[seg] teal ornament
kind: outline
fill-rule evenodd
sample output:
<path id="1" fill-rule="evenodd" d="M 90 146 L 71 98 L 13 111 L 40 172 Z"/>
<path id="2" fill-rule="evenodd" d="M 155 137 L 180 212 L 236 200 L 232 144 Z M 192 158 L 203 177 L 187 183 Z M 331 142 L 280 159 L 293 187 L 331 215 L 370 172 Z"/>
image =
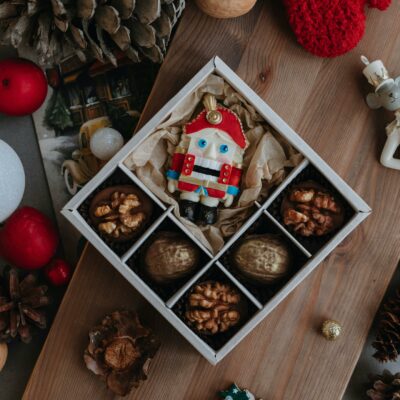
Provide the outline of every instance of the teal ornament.
<path id="1" fill-rule="evenodd" d="M 228 390 L 219 392 L 219 397 L 226 400 L 255 400 L 255 397 L 247 390 L 243 390 L 239 388 L 236 384 L 232 384 L 230 388 Z"/>

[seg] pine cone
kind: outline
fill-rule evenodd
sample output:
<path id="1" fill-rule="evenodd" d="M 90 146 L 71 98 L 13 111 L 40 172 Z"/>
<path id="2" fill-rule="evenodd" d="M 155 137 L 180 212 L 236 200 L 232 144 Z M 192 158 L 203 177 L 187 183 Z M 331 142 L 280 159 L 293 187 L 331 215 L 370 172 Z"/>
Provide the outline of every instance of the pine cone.
<path id="1" fill-rule="evenodd" d="M 399 355 L 400 349 L 400 288 L 394 297 L 385 303 L 382 310 L 379 315 L 378 320 L 378 326 L 377 328 L 378 332 L 375 340 L 371 345 L 377 350 L 373 356 L 378 360 L 382 362 L 395 361 Z"/>
<path id="2" fill-rule="evenodd" d="M 381 375 L 370 376 L 370 383 L 372 387 L 366 391 L 367 396 L 372 400 L 400 400 L 400 373 L 393 375 L 388 370 L 384 370 Z"/>
<path id="3" fill-rule="evenodd" d="M 93 57 L 103 62 L 109 61 L 116 66 L 118 53 L 123 53 L 133 61 L 138 62 L 142 56 L 158 63 L 162 62 L 171 33 L 172 29 L 184 8 L 186 0 L 31 0 L 27 1 L 17 0 L 0 0 L 0 43 L 10 44 L 16 48 L 28 45 L 38 56 L 39 63 L 44 64 L 58 63 L 65 57 L 76 53 L 83 62 Z"/>
<path id="4" fill-rule="evenodd" d="M 47 291 L 47 286 L 37 286 L 37 280 L 35 276 L 31 274 L 27 275 L 20 283 L 17 270 L 13 268 L 8 275 L 8 284 L 0 288 L 0 342 L 8 342 L 15 338 L 19 335 L 21 340 L 25 343 L 29 343 L 32 337 L 30 323 L 42 329 L 46 329 L 46 321 L 45 314 L 37 309 L 49 304 L 49 298 L 45 295 Z"/>
<path id="5" fill-rule="evenodd" d="M 116 311 L 106 316 L 99 325 L 95 326 L 89 333 L 89 343 L 87 348 L 84 352 L 84 360 L 88 369 L 106 381 L 108 388 L 116 394 L 123 396 L 127 395 L 133 388 L 139 387 L 140 383 L 147 378 L 152 359 L 160 347 L 160 343 L 153 333 L 147 328 L 142 326 L 137 314 L 131 311 Z"/>

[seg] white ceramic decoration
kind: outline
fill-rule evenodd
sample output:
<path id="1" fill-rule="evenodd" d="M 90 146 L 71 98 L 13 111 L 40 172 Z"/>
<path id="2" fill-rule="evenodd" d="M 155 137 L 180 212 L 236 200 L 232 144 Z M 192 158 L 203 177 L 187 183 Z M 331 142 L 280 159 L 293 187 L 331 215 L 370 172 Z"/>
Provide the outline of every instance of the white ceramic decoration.
<path id="1" fill-rule="evenodd" d="M 8 144 L 1 140 L 0 141 L 0 223 L 6 220 L 15 210 L 19 205 L 23 197 L 25 186 L 25 175 L 23 166 L 17 154 Z"/>
<path id="2" fill-rule="evenodd" d="M 367 78 L 369 83 L 375 87 L 375 92 L 368 94 L 366 99 L 368 106 L 372 109 L 377 109 L 382 107 L 390 111 L 394 111 L 396 118 L 392 123 L 387 126 L 386 131 L 388 137 L 381 155 L 380 162 L 386 167 L 400 170 L 400 159 L 393 158 L 395 153 L 400 144 L 400 76 L 395 79 L 390 78 L 389 74 L 382 61 L 378 60 L 371 62 L 363 55 L 360 60 L 366 65 L 363 71 L 364 76 Z"/>

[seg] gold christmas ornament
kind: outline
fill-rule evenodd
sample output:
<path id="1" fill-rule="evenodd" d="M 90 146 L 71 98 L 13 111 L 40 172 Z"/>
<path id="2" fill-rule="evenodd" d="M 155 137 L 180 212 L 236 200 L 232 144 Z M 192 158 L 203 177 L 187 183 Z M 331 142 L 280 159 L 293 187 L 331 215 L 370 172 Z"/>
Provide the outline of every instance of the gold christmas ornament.
<path id="1" fill-rule="evenodd" d="M 0 343 L 0 372 L 1 372 L 6 362 L 8 355 L 8 347 L 6 343 Z"/>
<path id="2" fill-rule="evenodd" d="M 323 322 L 321 330 L 323 335 L 326 339 L 331 341 L 335 340 L 341 335 L 342 331 L 342 327 L 339 323 L 339 322 L 332 320 L 327 320 Z"/>
<path id="3" fill-rule="evenodd" d="M 256 0 L 196 0 L 197 6 L 206 14 L 211 16 L 215 18 L 233 18 L 238 17 L 247 13 L 255 6 Z"/>

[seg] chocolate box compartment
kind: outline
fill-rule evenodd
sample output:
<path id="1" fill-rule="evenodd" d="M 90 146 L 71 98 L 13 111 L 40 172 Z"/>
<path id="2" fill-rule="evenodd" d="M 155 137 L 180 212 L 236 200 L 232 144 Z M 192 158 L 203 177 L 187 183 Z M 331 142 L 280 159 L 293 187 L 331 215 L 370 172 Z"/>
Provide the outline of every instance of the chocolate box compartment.
<path id="1" fill-rule="evenodd" d="M 218 266 L 212 265 L 203 275 L 198 278 L 175 304 L 172 309 L 179 318 L 198 336 L 213 349 L 217 351 L 220 349 L 236 335 L 240 330 L 258 311 L 258 309 L 236 285 L 223 272 Z M 202 334 L 199 333 L 188 324 L 185 319 L 186 304 L 189 296 L 194 286 L 207 281 L 217 281 L 221 283 L 227 283 L 237 290 L 241 295 L 245 305 L 246 311 L 243 319 L 237 325 L 222 333 L 218 333 L 214 335 Z"/>
<path id="2" fill-rule="evenodd" d="M 214 57 L 114 156 L 63 208 L 62 213 L 114 267 L 117 271 L 157 309 L 193 347 L 213 365 L 217 364 L 231 351 L 321 263 L 370 213 L 371 209 L 353 189 L 341 179 L 325 161 L 294 131 L 236 74 L 219 57 Z M 210 255 L 198 240 L 171 214 L 171 210 L 136 177 L 124 164 L 126 157 L 135 149 L 167 119 L 193 92 L 211 74 L 219 75 L 249 102 L 267 122 L 272 128 L 292 144 L 305 157 L 299 169 L 295 169 L 291 174 L 269 197 L 249 219 L 227 242 L 224 247 L 209 263 L 205 268 L 188 280 L 166 304 L 157 294 L 124 263 L 140 246 L 163 219 L 169 218 L 193 240 L 206 254 Z M 247 286 L 243 286 L 219 261 L 219 255 L 224 253 L 261 214 L 269 207 L 297 174 L 309 162 L 316 166 L 337 191 L 346 201 L 352 214 L 348 222 L 329 241 L 321 245 L 319 249 L 297 273 L 263 306 L 252 294 Z M 158 205 L 161 216 L 128 251 L 121 259 L 100 237 L 86 221 L 80 211 L 82 205 L 116 170 L 120 169 L 126 176 L 154 201 L 156 210 Z M 191 286 L 210 268 L 211 273 L 216 267 L 244 293 L 254 311 L 252 315 L 231 338 L 214 344 L 214 348 L 210 347 L 204 340 L 194 333 L 174 311 Z M 274 217 L 270 220 L 291 240 L 295 240 L 290 234 Z M 312 256 L 307 251 L 303 250 L 304 255 Z"/>
<path id="3" fill-rule="evenodd" d="M 92 201 L 96 194 L 109 187 L 123 185 L 130 185 L 136 187 L 138 186 L 121 170 L 118 167 L 110 176 L 89 195 L 79 207 L 78 210 L 87 223 L 106 244 L 115 253 L 120 257 L 128 251 L 140 237 L 129 240 L 125 242 L 119 242 L 115 241 L 98 231 L 98 230 L 94 225 L 89 214 L 89 209 Z M 158 205 L 153 202 L 153 200 L 148 197 L 148 195 L 138 188 L 145 195 L 148 200 L 153 203 L 153 211 L 150 219 L 146 224 L 144 231 L 154 223 L 161 215 L 162 211 Z"/>
<path id="4" fill-rule="evenodd" d="M 166 218 L 139 247 L 127 261 L 126 264 L 165 302 L 169 299 L 187 282 L 207 265 L 212 259 L 190 238 L 170 219 Z M 175 232 L 181 234 L 192 242 L 199 252 L 199 258 L 197 266 L 190 274 L 182 278 L 169 283 L 160 284 L 151 279 L 144 269 L 144 260 L 143 262 L 144 255 L 153 238 L 162 231 L 167 232 Z"/>
<path id="5" fill-rule="evenodd" d="M 295 274 L 307 263 L 308 257 L 292 242 L 286 237 L 280 231 L 268 218 L 265 214 L 261 214 L 260 216 L 242 235 L 220 258 L 220 262 L 262 305 L 265 305 L 288 281 L 292 279 Z M 257 235 L 259 234 L 271 234 L 279 236 L 287 246 L 291 256 L 291 268 L 289 274 L 285 277 L 273 284 L 256 285 L 240 273 L 233 265 L 231 259 L 232 253 L 242 240 L 249 235 Z"/>
<path id="6" fill-rule="evenodd" d="M 338 191 L 332 184 L 316 167 L 310 164 L 303 170 L 296 177 L 278 196 L 267 209 L 267 212 L 291 235 L 307 250 L 312 254 L 317 253 L 328 242 L 341 231 L 346 224 L 353 218 L 356 212 L 348 202 Z M 282 202 L 293 186 L 306 181 L 313 181 L 325 188 L 339 201 L 343 208 L 344 216 L 344 220 L 342 225 L 332 232 L 322 236 L 311 236 L 307 237 L 297 234 L 291 227 L 284 224 L 281 209 Z"/>

